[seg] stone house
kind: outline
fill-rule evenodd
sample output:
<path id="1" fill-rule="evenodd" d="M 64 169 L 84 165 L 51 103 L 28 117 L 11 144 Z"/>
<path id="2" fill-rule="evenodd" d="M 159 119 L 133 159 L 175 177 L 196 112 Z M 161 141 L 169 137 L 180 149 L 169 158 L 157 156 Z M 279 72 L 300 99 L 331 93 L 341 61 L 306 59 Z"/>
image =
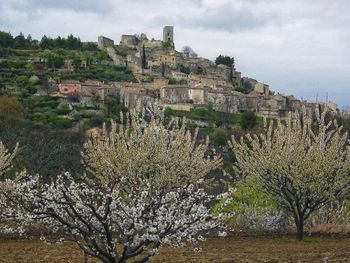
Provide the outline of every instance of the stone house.
<path id="1" fill-rule="evenodd" d="M 66 80 L 68 81 L 64 81 L 58 85 L 59 91 L 60 94 L 64 96 L 71 96 L 80 95 L 80 94 L 82 91 L 82 86 L 80 82 L 81 81 L 70 80 Z"/>
<path id="2" fill-rule="evenodd" d="M 169 85 L 161 88 L 160 93 L 160 98 L 162 102 L 162 103 L 177 104 L 190 103 L 189 91 L 189 87 L 188 86 L 174 85 Z"/>
<path id="3" fill-rule="evenodd" d="M 177 82 L 186 82 L 187 84 L 188 78 L 188 74 L 182 72 L 176 71 L 171 71 L 171 75 L 173 79 L 174 78 Z"/>
<path id="4" fill-rule="evenodd" d="M 213 89 L 215 89 L 219 86 L 230 86 L 230 85 L 227 81 L 212 75 L 211 76 L 205 75 L 199 75 L 191 73 L 188 77 L 188 84 L 191 86 L 203 85 L 209 87 Z"/>
<path id="5" fill-rule="evenodd" d="M 82 90 L 80 98 L 80 103 L 85 106 L 89 106 L 96 107 L 100 105 L 104 98 L 103 99 L 103 94 L 101 93 L 100 88 L 103 84 L 99 81 L 96 81 L 88 80 L 83 83 L 82 84 Z"/>
<path id="6" fill-rule="evenodd" d="M 191 103 L 199 105 L 203 105 L 207 103 L 207 89 L 202 87 L 189 87 L 188 90 L 188 97 Z"/>
<path id="7" fill-rule="evenodd" d="M 143 107 L 147 106 L 148 104 L 156 102 L 158 100 L 158 96 L 157 92 L 143 89 L 131 88 L 125 88 L 120 91 L 120 97 L 123 102 L 125 107 L 129 109 L 136 109 L 137 111 L 141 111 Z"/>
<path id="8" fill-rule="evenodd" d="M 107 96 L 111 96 L 120 97 L 120 92 L 121 88 L 120 87 L 113 84 L 114 85 L 108 85 L 98 81 L 97 81 L 88 80 L 81 84 L 82 86 L 82 91 L 80 95 L 80 103 L 86 106 L 96 106 L 100 105 L 103 101 L 105 101 Z"/>
<path id="9" fill-rule="evenodd" d="M 259 111 L 259 106 L 261 105 L 260 100 L 260 95 L 254 92 L 252 92 L 246 95 L 246 110 L 257 112 Z"/>
<path id="10" fill-rule="evenodd" d="M 172 68 L 176 68 L 177 66 L 177 56 L 173 54 L 163 54 L 158 56 L 158 61 L 160 65 L 163 64 L 165 64 L 171 67 Z"/>
<path id="11" fill-rule="evenodd" d="M 268 96 L 261 96 L 263 99 L 262 103 L 259 106 L 257 111 L 260 115 L 273 118 L 285 117 L 287 108 L 287 101 L 285 97 L 280 94 L 276 94 L 278 95 Z"/>
<path id="12" fill-rule="evenodd" d="M 259 82 L 255 83 L 253 91 L 257 93 L 262 94 L 269 95 L 270 91 L 269 90 L 269 85 Z"/>

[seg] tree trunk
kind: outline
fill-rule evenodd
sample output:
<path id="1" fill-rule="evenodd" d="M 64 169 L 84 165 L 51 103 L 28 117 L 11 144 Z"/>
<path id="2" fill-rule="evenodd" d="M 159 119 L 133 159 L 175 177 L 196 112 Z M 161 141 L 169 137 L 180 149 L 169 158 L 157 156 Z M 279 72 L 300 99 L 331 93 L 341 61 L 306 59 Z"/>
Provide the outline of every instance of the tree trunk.
<path id="1" fill-rule="evenodd" d="M 301 218 L 296 222 L 297 232 L 296 237 L 298 241 L 299 241 L 303 240 L 304 232 L 304 222 L 303 218 Z"/>

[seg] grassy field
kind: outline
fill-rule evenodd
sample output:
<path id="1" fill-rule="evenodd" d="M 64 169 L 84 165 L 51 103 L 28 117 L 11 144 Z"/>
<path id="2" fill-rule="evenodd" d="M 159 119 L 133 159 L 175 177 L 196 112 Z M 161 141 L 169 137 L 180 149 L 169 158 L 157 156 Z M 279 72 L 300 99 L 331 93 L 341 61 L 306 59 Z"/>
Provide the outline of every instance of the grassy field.
<path id="1" fill-rule="evenodd" d="M 164 262 L 215 262 L 219 263 L 240 262 L 267 262 L 271 263 L 280 262 L 324 262 L 326 257 L 332 262 L 350 262 L 350 237 L 308 237 L 302 242 L 295 241 L 293 237 L 277 236 L 240 236 L 238 237 L 212 238 L 201 244 L 202 252 L 194 252 L 195 246 L 191 245 L 179 249 L 175 249 L 166 247 L 162 248 L 159 254 L 150 262 L 155 262 L 159 263 Z M 55 263 L 62 262 L 84 262 L 83 255 L 73 243 L 61 245 L 53 245 L 49 246 L 42 243 L 38 240 L 0 240 L 0 262 L 50 262 Z M 98 262 L 90 258 L 88 262 Z"/>

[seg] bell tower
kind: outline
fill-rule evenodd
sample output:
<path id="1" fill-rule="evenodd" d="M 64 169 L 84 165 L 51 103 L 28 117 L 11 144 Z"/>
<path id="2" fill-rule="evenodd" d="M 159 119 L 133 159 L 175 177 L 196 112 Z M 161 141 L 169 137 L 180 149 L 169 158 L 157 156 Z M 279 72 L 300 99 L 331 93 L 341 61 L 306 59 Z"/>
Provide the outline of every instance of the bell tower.
<path id="1" fill-rule="evenodd" d="M 174 40 L 174 27 L 172 26 L 165 26 L 163 29 L 163 41 L 166 42 L 172 42 L 173 44 Z"/>

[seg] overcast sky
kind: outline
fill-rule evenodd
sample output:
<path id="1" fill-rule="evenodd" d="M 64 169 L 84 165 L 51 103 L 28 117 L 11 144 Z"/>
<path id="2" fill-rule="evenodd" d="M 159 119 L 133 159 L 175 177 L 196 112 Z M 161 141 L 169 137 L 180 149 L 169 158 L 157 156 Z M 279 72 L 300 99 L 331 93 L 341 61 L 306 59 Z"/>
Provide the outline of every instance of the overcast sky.
<path id="1" fill-rule="evenodd" d="M 188 44 L 201 56 L 213 59 L 220 54 L 234 56 L 236 60 L 236 67 L 244 76 L 248 76 L 270 85 L 271 89 L 286 94 L 291 94 L 314 101 L 317 93 L 320 100 L 325 100 L 327 91 L 331 100 L 337 102 L 339 106 L 350 105 L 350 0 L 344 0 L 143 0 L 0 0 L 0 30 L 9 31 L 13 34 L 22 32 L 26 35 L 30 33 L 36 39 L 45 34 L 52 37 L 65 36 L 72 33 L 85 41 L 97 41 L 98 35 L 104 35 L 119 42 L 121 34 L 146 33 L 149 38 L 161 39 L 163 25 L 173 25 L 175 29 L 175 45 L 178 50 Z"/>

